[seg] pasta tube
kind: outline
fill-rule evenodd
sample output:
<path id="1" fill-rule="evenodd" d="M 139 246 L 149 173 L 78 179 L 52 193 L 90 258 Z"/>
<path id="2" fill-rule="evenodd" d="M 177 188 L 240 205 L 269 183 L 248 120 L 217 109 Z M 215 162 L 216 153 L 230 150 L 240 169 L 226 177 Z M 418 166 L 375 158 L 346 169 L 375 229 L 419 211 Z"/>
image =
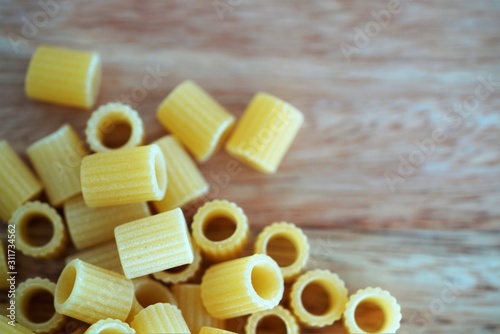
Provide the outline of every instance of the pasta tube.
<path id="1" fill-rule="evenodd" d="M 55 209 L 44 203 L 36 201 L 34 202 L 27 202 L 20 207 L 13 213 L 11 221 L 16 226 L 17 244 L 17 248 L 25 254 L 37 258 L 53 258 L 61 254 L 65 248 L 67 242 L 67 238 L 65 228 L 61 218 Z"/>
<path id="2" fill-rule="evenodd" d="M 97 110 L 93 112 L 87 123 L 87 126 L 85 131 L 88 144 L 94 152 L 104 152 L 111 151 L 122 148 L 129 148 L 138 146 L 143 143 L 145 133 L 143 123 L 137 111 L 133 110 L 129 105 L 117 102 L 118 103 L 110 103 L 100 106 Z"/>
<path id="3" fill-rule="evenodd" d="M 284 222 L 274 223 L 264 228 L 257 237 L 255 244 L 255 253 L 260 253 L 269 255 L 277 262 L 281 269 L 285 281 L 289 281 L 296 277 L 301 272 L 305 266 L 309 256 L 309 246 L 307 238 L 300 228 L 293 224 Z"/>
<path id="4" fill-rule="evenodd" d="M 171 268 L 160 272 L 153 273 L 154 278 L 163 282 L 167 284 L 175 284 L 179 283 L 186 282 L 194 277 L 200 270 L 202 258 L 200 252 L 199 246 L 193 243 L 192 242 L 193 254 L 193 262 L 189 264 Z"/>
<path id="5" fill-rule="evenodd" d="M 109 242 L 97 245 L 97 246 L 78 252 L 67 257 L 65 261 L 67 265 L 71 260 L 72 260 L 77 258 L 87 263 L 92 264 L 101 268 L 115 272 L 123 275 L 123 269 L 122 269 L 116 244 L 114 240 Z"/>
<path id="6" fill-rule="evenodd" d="M 146 308 L 137 314 L 131 324 L 132 328 L 139 334 L 146 333 L 176 333 L 174 334 L 183 333 L 191 333 L 180 311 L 176 306 L 166 303 L 157 303 Z"/>
<path id="7" fill-rule="evenodd" d="M 203 162 L 207 161 L 229 134 L 235 120 L 234 116 L 229 113 L 205 91 L 194 82 L 189 80 L 181 83 L 162 101 L 157 110 L 157 117 L 162 125 L 180 140 L 199 162 Z"/>
<path id="8" fill-rule="evenodd" d="M 107 319 L 99 320 L 88 328 L 85 332 L 85 334 L 136 334 L 135 330 L 126 323 L 119 320 L 113 319 Z"/>
<path id="9" fill-rule="evenodd" d="M 53 207 L 58 207 L 65 201 L 81 192 L 80 177 L 80 167 L 82 159 L 88 153 L 83 143 L 74 130 L 70 125 L 66 124 L 53 133 L 39 140 L 27 148 L 27 154 L 40 178 L 43 184 L 50 203 Z"/>
<path id="10" fill-rule="evenodd" d="M 83 321 L 91 324 L 103 319 L 110 318 L 117 319 L 122 321 L 126 319 L 132 306 L 134 291 L 133 283 L 121 275 L 84 262 L 78 259 L 75 259 L 66 265 L 59 278 L 56 286 L 54 306 L 57 312 Z"/>
<path id="11" fill-rule="evenodd" d="M 266 333 L 274 333 L 299 334 L 299 328 L 296 320 L 292 314 L 286 309 L 279 305 L 270 310 L 261 311 L 253 314 L 247 319 L 247 323 L 245 327 L 245 334 L 253 334 L 265 332 Z"/>
<path id="12" fill-rule="evenodd" d="M 322 270 L 318 269 L 307 272 L 299 277 L 293 285 L 290 295 L 290 303 L 292 311 L 301 323 L 311 327 L 323 327 L 332 324 L 341 317 L 344 311 L 347 300 L 347 290 L 343 281 L 336 275 L 327 270 Z"/>
<path id="13" fill-rule="evenodd" d="M 6 316 L 0 315 L 0 333 L 5 334 L 33 334 L 33 332 L 27 328 L 8 319 Z M 11 323 L 15 323 L 15 326 L 11 325 Z"/>
<path id="14" fill-rule="evenodd" d="M 58 331 L 63 325 L 66 317 L 60 314 L 55 312 L 54 305 L 54 295 L 56 284 L 47 279 L 37 278 L 31 278 L 19 284 L 16 293 L 16 303 L 17 311 L 16 318 L 17 322 L 36 333 L 52 333 Z"/>
<path id="15" fill-rule="evenodd" d="M 220 263 L 208 268 L 203 277 L 201 285 L 201 295 L 203 303 L 209 314 L 215 318 L 224 319 L 250 314 L 254 312 L 270 309 L 277 306 L 283 295 L 284 287 L 284 283 L 280 268 L 273 259 L 266 255 L 262 254 L 256 254 L 251 256 Z"/>
<path id="16" fill-rule="evenodd" d="M 209 187 L 196 165 L 181 145 L 177 138 L 170 135 L 153 142 L 160 147 L 165 157 L 168 168 L 167 172 L 169 183 L 165 196 L 162 200 L 153 202 L 155 207 L 158 212 L 163 212 L 171 210 L 177 207 L 181 207 L 199 198 L 208 192 Z"/>
<path id="17" fill-rule="evenodd" d="M 202 303 L 200 285 L 196 284 L 177 284 L 172 286 L 172 291 L 177 301 L 178 306 L 181 311 L 190 330 L 194 333 L 198 333 L 203 326 L 207 326 L 219 328 L 224 328 L 224 320 L 215 319 L 209 315 Z"/>
<path id="18" fill-rule="evenodd" d="M 260 172 L 271 174 L 276 172 L 283 158 L 290 146 L 303 122 L 304 118 L 301 112 L 291 105 L 269 94 L 263 93 L 258 93 L 249 104 L 226 145 L 226 149 L 228 153 Z"/>
<path id="19" fill-rule="evenodd" d="M 114 239 L 114 229 L 118 226 L 131 221 L 147 217 L 151 215 L 149 208 L 146 202 L 135 203 L 118 206 L 91 208 L 87 207 L 82 196 L 77 196 L 65 202 L 63 207 L 70 236 L 76 248 L 80 250 L 86 248 Z"/>
<path id="20" fill-rule="evenodd" d="M 31 59 L 28 69 L 25 81 L 25 91 L 27 96 L 34 99 L 61 105 L 88 109 L 94 104 L 99 91 L 101 79 L 101 61 L 99 55 L 94 52 L 87 52 L 45 45 L 37 47 Z"/>
<path id="21" fill-rule="evenodd" d="M 344 325 L 349 333 L 395 333 L 399 328 L 402 317 L 401 313 L 401 309 L 397 301 L 388 291 L 377 288 L 368 287 L 364 289 L 360 289 L 350 297 L 345 308 L 344 317 Z"/>
<path id="22" fill-rule="evenodd" d="M 213 261 L 222 261 L 234 258 L 238 256 L 244 248 L 248 240 L 249 232 L 248 220 L 243 210 L 234 203 L 223 200 L 214 200 L 204 204 L 197 212 L 193 218 L 192 228 L 194 241 L 198 244 L 204 256 Z"/>
<path id="23" fill-rule="evenodd" d="M 9 220 L 13 212 L 22 204 L 29 200 L 37 198 L 41 192 L 42 188 L 40 183 L 32 172 L 11 147 L 6 140 L 1 140 L 0 143 L 0 172 L 0 199 L 0 218 L 6 222 Z"/>
<path id="24" fill-rule="evenodd" d="M 180 207 L 176 209 L 138 220 L 119 226 L 115 228 L 115 237 L 122 266 L 126 277 L 131 279 L 193 262 L 193 252 L 184 216 Z"/>
<path id="25" fill-rule="evenodd" d="M 90 207 L 121 205 L 152 200 L 158 200 L 164 197 L 167 185 L 167 172 L 165 159 L 158 146 L 154 144 L 146 146 L 116 150 L 112 152 L 103 152 L 90 155 L 83 159 L 81 171 L 82 192 L 86 204 Z"/>
<path id="26" fill-rule="evenodd" d="M 9 276 L 7 273 L 11 270 L 8 270 L 7 265 L 7 260 L 5 252 L 5 248 L 4 244 L 2 240 L 0 240 L 0 289 L 6 289 L 8 288 L 10 284 L 7 280 Z"/>
<path id="27" fill-rule="evenodd" d="M 236 333 L 218 328 L 208 327 L 204 326 L 206 327 L 202 327 L 199 333 L 200 334 L 236 334 Z"/>

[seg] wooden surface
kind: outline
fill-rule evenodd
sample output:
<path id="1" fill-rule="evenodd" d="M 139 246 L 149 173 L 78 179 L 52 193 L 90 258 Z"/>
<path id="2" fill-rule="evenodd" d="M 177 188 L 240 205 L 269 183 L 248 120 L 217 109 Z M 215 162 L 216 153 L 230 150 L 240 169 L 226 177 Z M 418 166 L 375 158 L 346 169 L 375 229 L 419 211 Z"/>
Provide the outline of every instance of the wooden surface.
<path id="1" fill-rule="evenodd" d="M 329 268 L 345 280 L 350 293 L 367 286 L 381 286 L 396 296 L 402 307 L 403 319 L 400 333 L 500 333 L 500 1 L 406 1 L 378 30 L 371 12 L 387 10 L 389 1 L 221 1 L 226 11 L 219 16 L 211 1 L 153 1 L 128 3 L 116 0 L 104 2 L 75 2 L 57 6 L 57 12 L 44 23 L 40 5 L 34 1 L 3 1 L 0 7 L 0 138 L 7 139 L 22 156 L 27 146 L 69 121 L 82 135 L 89 113 L 26 100 L 23 91 L 23 79 L 32 50 L 41 42 L 99 51 L 105 66 L 99 104 L 120 99 L 137 91 L 150 68 L 169 73 L 159 78 L 158 87 L 131 101 L 146 122 L 148 142 L 166 134 L 155 118 L 155 109 L 164 96 L 183 79 L 194 79 L 231 112 L 239 117 L 250 99 L 257 91 L 266 91 L 283 98 L 304 112 L 306 121 L 277 174 L 266 177 L 242 165 L 240 172 L 226 180 L 221 176 L 231 158 L 222 151 L 200 167 L 212 186 L 211 197 L 232 200 L 244 208 L 255 231 L 274 221 L 292 221 L 304 228 L 312 243 L 311 267 Z M 20 279 L 41 274 L 56 279 L 62 263 L 34 261 L 19 255 Z M 428 142 L 439 135 L 436 129 L 446 129 L 446 138 L 433 143 L 428 154 L 418 153 L 418 142 Z M 343 333 L 340 324 L 313 333 Z M 33 15 L 43 25 L 29 32 L 26 21 L 33 22 Z M 460 113 L 452 109 L 461 102 L 472 107 Z M 353 52 L 348 60 L 342 52 L 348 43 Z M 370 36 L 363 39 L 359 30 L 371 29 Z M 483 87 L 480 80 L 493 80 L 493 86 Z"/>

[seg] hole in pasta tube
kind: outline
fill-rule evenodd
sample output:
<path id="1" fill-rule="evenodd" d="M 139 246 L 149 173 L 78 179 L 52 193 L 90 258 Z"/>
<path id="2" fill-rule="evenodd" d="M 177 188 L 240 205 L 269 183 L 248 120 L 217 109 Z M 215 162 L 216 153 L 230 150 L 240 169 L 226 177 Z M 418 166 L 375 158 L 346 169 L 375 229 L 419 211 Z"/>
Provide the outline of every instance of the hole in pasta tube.
<path id="1" fill-rule="evenodd" d="M 268 265 L 264 264 L 257 264 L 252 268 L 251 277 L 251 282 L 254 290 L 262 299 L 269 300 L 273 299 L 280 290 L 280 286 L 281 282 L 278 276 L 273 268 Z"/>
<path id="2" fill-rule="evenodd" d="M 208 217 L 203 223 L 203 233 L 207 239 L 215 242 L 220 241 L 227 239 L 233 235 L 236 230 L 236 222 L 230 217 L 225 216 L 221 215 L 217 215 L 212 217 Z"/>
<path id="3" fill-rule="evenodd" d="M 255 331 L 256 334 L 288 334 L 286 325 L 283 320 L 283 319 L 278 316 L 274 315 L 269 315 L 262 318 L 257 325 Z"/>
<path id="4" fill-rule="evenodd" d="M 49 243 L 53 236 L 54 232 L 53 226 L 51 220 L 44 215 L 38 214 L 33 214 L 25 217 L 22 221 L 20 230 L 22 239 L 30 246 L 35 247 L 40 247 L 45 245 Z"/>
<path id="5" fill-rule="evenodd" d="M 357 324 L 360 328 L 366 332 L 370 333 L 375 332 L 379 332 L 383 327 L 385 323 L 385 315 L 383 309 L 379 306 L 375 300 L 369 299 L 365 299 L 358 304 L 355 310 L 354 318 Z"/>
<path id="6" fill-rule="evenodd" d="M 55 313 L 54 302 L 54 297 L 52 293 L 44 289 L 39 289 L 35 291 L 32 291 L 24 304 L 25 309 L 24 312 L 25 315 L 28 320 L 34 323 L 43 323 L 51 319 Z"/>
<path id="7" fill-rule="evenodd" d="M 318 282 L 314 281 L 305 286 L 302 292 L 301 297 L 301 301 L 306 311 L 313 315 L 320 316 L 325 314 L 329 311 L 330 307 L 330 293 L 326 290 L 324 286 Z"/>
<path id="8" fill-rule="evenodd" d="M 62 272 L 57 284 L 55 294 L 56 301 L 58 304 L 62 304 L 66 302 L 66 301 L 70 296 L 73 290 L 76 280 L 77 272 L 76 268 L 72 265 L 68 265 Z M 58 284 L 60 280 L 63 284 Z"/>
<path id="9" fill-rule="evenodd" d="M 280 267 L 286 267 L 292 265 L 296 261 L 297 257 L 297 250 L 294 244 L 291 240 L 284 236 L 277 235 L 272 237 L 267 244 L 266 253 L 276 261 Z"/>
<path id="10" fill-rule="evenodd" d="M 125 119 L 124 117 L 112 114 L 109 114 L 101 120 L 98 128 L 101 135 L 101 141 L 104 146 L 111 149 L 116 149 L 121 147 L 125 145 L 129 140 L 132 134 L 132 128 L 129 120 Z"/>
<path id="11" fill-rule="evenodd" d="M 191 264 L 185 264 L 187 265 L 183 265 L 175 267 L 165 270 L 165 271 L 169 273 L 174 274 L 180 273 L 186 270 L 190 265 Z"/>
<path id="12" fill-rule="evenodd" d="M 163 289 L 166 289 L 160 283 L 152 282 L 145 282 L 136 287 L 135 296 L 140 305 L 145 308 L 151 305 L 158 303 L 171 303 L 172 301 L 168 297 Z"/>

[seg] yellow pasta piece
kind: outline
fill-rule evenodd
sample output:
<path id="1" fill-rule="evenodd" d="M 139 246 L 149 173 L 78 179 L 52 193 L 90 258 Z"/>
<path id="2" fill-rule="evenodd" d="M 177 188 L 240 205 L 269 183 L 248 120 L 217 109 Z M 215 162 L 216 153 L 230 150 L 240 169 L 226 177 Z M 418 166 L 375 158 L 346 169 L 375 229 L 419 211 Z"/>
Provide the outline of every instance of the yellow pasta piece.
<path id="1" fill-rule="evenodd" d="M 6 289 L 8 288 L 10 284 L 7 280 L 10 276 L 6 273 L 10 271 L 9 269 L 8 271 L 7 265 L 7 261 L 6 254 L 5 249 L 6 251 L 4 244 L 2 240 L 0 240 L 0 289 Z"/>
<path id="2" fill-rule="evenodd" d="M 16 305 L 17 309 L 16 320 L 22 325 L 36 333 L 52 333 L 58 331 L 63 325 L 66 317 L 56 312 L 54 308 L 54 295 L 56 284 L 46 279 L 37 277 L 28 279 L 19 285 L 16 292 Z"/>
<path id="3" fill-rule="evenodd" d="M 173 333 L 177 334 L 182 333 L 182 334 L 191 333 L 179 309 L 175 306 L 168 303 L 157 303 L 146 308 L 137 314 L 131 324 L 132 328 L 134 328 L 137 334 L 156 333 Z"/>
<path id="4" fill-rule="evenodd" d="M 170 135 L 153 142 L 160 147 L 165 157 L 168 168 L 167 172 L 169 183 L 165 196 L 162 200 L 153 202 L 155 207 L 158 212 L 164 212 L 173 209 L 177 207 L 181 207 L 199 198 L 208 192 L 209 187 L 196 165 L 181 145 L 177 138 Z"/>
<path id="5" fill-rule="evenodd" d="M 135 330 L 126 323 L 119 320 L 113 319 L 107 319 L 99 320 L 88 328 L 85 332 L 85 334 L 136 334 Z"/>
<path id="6" fill-rule="evenodd" d="M 36 201 L 26 203 L 21 206 L 13 213 L 11 221 L 16 226 L 17 248 L 25 254 L 37 258 L 53 258 L 61 254 L 65 249 L 67 242 L 67 236 L 63 222 L 57 211 L 46 204 Z"/>
<path id="7" fill-rule="evenodd" d="M 87 207 L 82 196 L 77 196 L 65 202 L 63 207 L 70 236 L 76 248 L 81 249 L 87 248 L 114 239 L 114 228 L 125 223 L 135 220 L 147 217 L 151 215 L 149 208 L 146 202 L 135 203 L 118 206 L 91 208 Z"/>
<path id="8" fill-rule="evenodd" d="M 186 322 L 191 332 L 198 333 L 203 326 L 207 326 L 219 328 L 224 328 L 225 326 L 224 320 L 215 319 L 208 313 L 203 305 L 201 297 L 201 287 L 197 284 L 177 284 L 172 286 L 172 291 L 177 301 L 178 306 L 181 311 Z"/>
<path id="9" fill-rule="evenodd" d="M 345 308 L 344 317 L 344 325 L 349 333 L 395 333 L 399 328 L 402 317 L 400 306 L 397 301 L 388 291 L 377 288 L 368 287 L 364 289 L 360 289 L 350 297 Z"/>
<path id="10" fill-rule="evenodd" d="M 284 289 L 284 283 L 280 268 L 272 258 L 263 254 L 254 254 L 254 255 L 217 264 L 207 269 L 201 283 L 201 296 L 204 304 L 209 314 L 218 319 L 225 319 L 249 314 L 255 312 L 270 309 L 277 306 L 283 295 Z"/>
<path id="11" fill-rule="evenodd" d="M 1 315 L 0 316 L 0 333 L 5 334 L 33 334 L 33 332 L 27 328 L 15 322 L 15 320 L 11 320 L 5 316 Z M 14 318 L 15 316 L 15 312 L 13 316 Z"/>
<path id="12" fill-rule="evenodd" d="M 0 218 L 6 222 L 9 220 L 13 212 L 22 204 L 29 200 L 37 198 L 41 192 L 42 188 L 40 183 L 32 172 L 5 140 L 0 140 L 0 185 L 1 183 L 0 192 Z"/>
<path id="13" fill-rule="evenodd" d="M 180 207 L 176 209 L 138 220 L 119 226 L 115 228 L 115 237 L 123 269 L 126 277 L 131 279 L 193 262 L 193 252 L 184 216 Z"/>
<path id="14" fill-rule="evenodd" d="M 193 259 L 192 263 L 176 267 L 171 268 L 160 272 L 152 273 L 154 278 L 163 282 L 167 284 L 175 284 L 179 283 L 186 282 L 194 277 L 199 272 L 201 265 L 202 258 L 200 252 L 199 246 L 192 242 L 193 255 Z"/>
<path id="15" fill-rule="evenodd" d="M 178 85 L 161 103 L 157 110 L 157 117 L 162 125 L 178 138 L 194 156 L 200 162 L 206 162 L 224 141 L 228 135 L 235 121 L 235 117 L 228 112 L 204 90 L 194 82 L 187 80 Z"/>
<path id="16" fill-rule="evenodd" d="M 135 293 L 134 294 L 134 299 L 131 310 L 126 321 L 126 322 L 131 323 L 137 313 L 138 313 L 148 306 L 158 303 L 168 303 L 174 305 L 178 305 L 175 297 L 166 286 L 148 277 L 141 277 L 133 280 Z"/>
<path id="17" fill-rule="evenodd" d="M 269 255 L 277 262 L 281 269 L 285 281 L 289 281 L 296 277 L 302 271 L 305 266 L 309 256 L 309 244 L 306 236 L 300 228 L 293 224 L 284 222 L 274 223 L 264 228 L 257 237 L 254 248 L 256 253 L 261 253 Z"/>
<path id="18" fill-rule="evenodd" d="M 299 277 L 293 285 L 290 295 L 290 305 L 293 312 L 299 321 L 305 325 L 312 327 L 322 327 L 333 324 L 336 320 L 340 319 L 344 311 L 347 300 L 347 290 L 343 281 L 335 274 L 327 270 L 322 270 L 318 269 L 307 272 Z"/>
<path id="19" fill-rule="evenodd" d="M 100 106 L 97 110 L 92 113 L 89 119 L 85 130 L 87 141 L 93 151 L 98 152 L 103 152 L 112 151 L 117 149 L 135 147 L 141 145 L 144 139 L 144 128 L 143 123 L 137 111 L 136 111 L 126 104 L 115 102 Z"/>
<path id="20" fill-rule="evenodd" d="M 213 261 L 225 261 L 237 257 L 243 250 L 248 240 L 249 232 L 248 219 L 243 210 L 234 203 L 223 200 L 214 200 L 204 204 L 197 212 L 193 218 L 192 228 L 194 241 L 200 246 L 203 256 Z"/>
<path id="21" fill-rule="evenodd" d="M 299 328 L 296 320 L 292 314 L 286 309 L 281 306 L 277 306 L 270 310 L 261 311 L 253 314 L 247 319 L 247 323 L 245 327 L 245 334 L 270 333 L 274 333 L 299 334 Z"/>
<path id="22" fill-rule="evenodd" d="M 126 319 L 131 309 L 134 295 L 134 289 L 132 281 L 119 274 L 98 267 L 87 263 L 78 259 L 75 259 L 66 265 L 59 278 L 56 286 L 54 306 L 57 312 L 80 320 L 91 324 L 103 319 L 110 318 L 117 319 L 122 321 Z"/>
<path id="23" fill-rule="evenodd" d="M 82 158 L 88 154 L 83 142 L 71 126 L 66 124 L 53 133 L 39 140 L 27 148 L 27 152 L 28 156 L 41 179 L 50 203 L 54 207 L 60 206 L 63 202 L 72 197 L 77 195 L 81 192 L 80 177 L 80 167 Z"/>
<path id="24" fill-rule="evenodd" d="M 226 145 L 226 149 L 228 153 L 260 172 L 271 174 L 276 172 L 284 156 L 289 148 L 304 120 L 303 114 L 296 108 L 272 95 L 265 93 L 258 93 L 249 104 Z"/>
<path id="25" fill-rule="evenodd" d="M 99 91 L 101 79 L 101 61 L 99 55 L 94 52 L 88 52 L 45 45 L 41 45 L 36 49 L 31 59 L 28 69 L 25 81 L 25 93 L 29 98 L 61 105 L 88 109 L 94 104 Z"/>
<path id="26" fill-rule="evenodd" d="M 81 171 L 82 192 L 86 204 L 90 207 L 121 205 L 152 200 L 158 200 L 164 197 L 167 185 L 167 168 L 164 156 L 158 146 L 154 144 L 146 146 L 123 149 L 110 152 L 102 152 L 89 155 L 83 159 Z"/>
<path id="27" fill-rule="evenodd" d="M 199 333 L 200 334 L 235 334 L 237 333 L 233 332 L 217 328 L 209 327 L 205 327 L 202 327 Z"/>
<path id="28" fill-rule="evenodd" d="M 114 240 L 113 241 L 101 244 L 85 250 L 78 252 L 67 257 L 65 261 L 67 265 L 71 260 L 72 260 L 77 258 L 85 262 L 92 264 L 101 268 L 109 270 L 123 275 L 123 269 L 122 269 L 116 244 Z"/>

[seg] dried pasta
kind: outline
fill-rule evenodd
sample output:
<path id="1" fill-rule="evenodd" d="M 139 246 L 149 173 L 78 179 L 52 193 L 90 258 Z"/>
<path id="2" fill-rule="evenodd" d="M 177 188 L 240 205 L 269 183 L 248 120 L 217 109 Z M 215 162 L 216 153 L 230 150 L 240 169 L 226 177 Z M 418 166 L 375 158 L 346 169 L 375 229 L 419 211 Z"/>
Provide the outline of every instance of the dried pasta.
<path id="1" fill-rule="evenodd" d="M 153 202 L 155 207 L 158 212 L 163 212 L 171 210 L 177 207 L 181 207 L 199 198 L 207 193 L 209 188 L 208 184 L 194 162 L 181 145 L 177 138 L 171 135 L 162 138 L 154 142 L 160 147 L 165 157 L 168 168 L 167 172 L 169 183 L 165 196 L 162 200 Z"/>
<path id="2" fill-rule="evenodd" d="M 200 207 L 193 218 L 192 228 L 194 241 L 198 244 L 201 249 L 203 256 L 213 261 L 225 261 L 237 257 L 242 251 L 248 241 L 249 233 L 248 219 L 243 210 L 234 203 L 223 200 L 213 200 Z"/>
<path id="3" fill-rule="evenodd" d="M 305 325 L 312 327 L 323 327 L 329 325 L 341 318 L 344 311 L 347 300 L 347 290 L 343 281 L 335 274 L 327 270 L 322 270 L 318 269 L 307 272 L 299 277 L 293 285 L 290 295 L 290 303 L 292 311 L 299 321 Z"/>
<path id="4" fill-rule="evenodd" d="M 81 192 L 80 175 L 80 169 L 82 158 L 88 154 L 83 142 L 71 126 L 66 124 L 53 133 L 39 140 L 27 148 L 27 154 L 40 178 L 43 184 L 50 203 L 53 207 L 59 207 L 63 202 L 72 197 L 77 195 Z"/>
<path id="5" fill-rule="evenodd" d="M 364 289 L 360 289 L 350 297 L 345 308 L 344 317 L 344 325 L 349 333 L 395 333 L 399 328 L 402 317 L 401 313 L 401 309 L 395 298 L 387 291 L 377 287 L 375 288 L 369 287 Z"/>
<path id="6" fill-rule="evenodd" d="M 105 152 L 123 148 L 127 148 L 139 146 L 143 143 L 145 133 L 143 123 L 137 111 L 136 111 L 126 104 L 115 102 L 103 105 L 93 112 L 87 123 L 87 126 L 85 131 L 88 144 L 94 152 Z"/>
<path id="7" fill-rule="evenodd" d="M 296 319 L 288 310 L 283 307 L 278 305 L 272 309 L 254 313 L 247 319 L 247 323 L 245 327 L 245 334 L 270 333 L 274 333 L 299 334 L 299 328 Z"/>
<path id="8" fill-rule="evenodd" d="M 263 254 L 255 254 L 248 257 L 240 258 L 217 264 L 207 269 L 201 283 L 201 294 L 203 303 L 209 314 L 218 319 L 225 319 L 249 314 L 255 312 L 270 309 L 277 306 L 283 295 L 284 287 L 284 283 L 280 268 L 272 258 Z"/>
<path id="9" fill-rule="evenodd" d="M 7 274 L 10 270 L 9 269 L 8 271 L 6 254 L 5 249 L 6 251 L 4 244 L 2 240 L 0 240 L 0 289 L 6 289 L 8 288 L 10 284 L 7 280 L 10 276 Z"/>
<path id="10" fill-rule="evenodd" d="M 277 262 L 281 269 L 285 281 L 290 281 L 298 275 L 302 271 L 305 266 L 309 256 L 309 246 L 307 238 L 300 228 L 293 224 L 284 222 L 274 223 L 264 228 L 257 237 L 254 248 L 256 253 L 261 253 L 269 255 Z"/>
<path id="11" fill-rule="evenodd" d="M 146 308 L 137 314 L 131 324 L 132 328 L 134 328 L 138 334 L 147 333 L 173 333 L 177 334 L 182 333 L 191 333 L 179 309 L 175 306 L 168 303 L 157 303 Z"/>
<path id="12" fill-rule="evenodd" d="M 59 278 L 56 286 L 54 306 L 57 312 L 91 324 L 103 319 L 110 318 L 117 319 L 122 321 L 126 319 L 131 309 L 134 295 L 134 289 L 132 281 L 119 274 L 98 267 L 87 263 L 78 259 L 74 259 L 66 265 Z"/>
<path id="13" fill-rule="evenodd" d="M 113 319 L 107 318 L 109 319 L 103 319 L 98 321 L 89 327 L 85 332 L 85 334 L 136 334 L 135 330 L 126 323 L 119 320 Z"/>
<path id="14" fill-rule="evenodd" d="M 175 284 L 179 283 L 186 282 L 194 277 L 200 270 L 202 259 L 200 252 L 199 246 L 192 242 L 193 255 L 193 259 L 192 263 L 176 267 L 165 270 L 158 272 L 152 274 L 154 278 L 163 282 L 167 284 Z"/>
<path id="15" fill-rule="evenodd" d="M 266 93 L 257 93 L 249 104 L 226 145 L 226 150 L 233 156 L 260 172 L 271 174 L 276 172 L 283 158 L 290 146 L 303 122 L 304 118 L 302 114 L 298 109 L 274 96 Z"/>
<path id="16" fill-rule="evenodd" d="M 125 276 L 130 279 L 150 274 L 193 262 L 193 252 L 184 216 L 180 207 L 176 209 L 141 219 L 119 226 L 115 228 L 115 237 L 121 262 Z"/>
<path id="17" fill-rule="evenodd" d="M 17 286 L 16 305 L 17 311 L 16 318 L 17 322 L 36 333 L 50 333 L 57 332 L 64 324 L 66 317 L 56 312 L 54 308 L 54 295 L 56 284 L 48 280 L 38 277 L 28 279 Z"/>
<path id="18" fill-rule="evenodd" d="M 14 326 L 8 323 L 10 322 L 12 323 L 13 322 L 6 317 L 7 316 L 0 315 L 0 333 L 5 334 L 33 334 L 33 331 L 32 331 L 25 327 L 21 325 L 16 323 L 15 326 Z"/>
<path id="19" fill-rule="evenodd" d="M 114 239 L 114 228 L 125 223 L 135 220 L 147 217 L 151 215 L 149 208 L 146 202 L 133 203 L 119 206 L 114 206 L 93 208 L 89 208 L 86 204 L 82 196 L 77 196 L 65 202 L 63 207 L 70 236 L 76 248 L 80 250 Z"/>
<path id="20" fill-rule="evenodd" d="M 11 221 L 16 226 L 17 244 L 17 248 L 25 254 L 37 258 L 53 258 L 61 254 L 65 249 L 67 242 L 67 236 L 63 222 L 57 211 L 46 204 L 36 201 L 26 203 L 21 206 L 13 213 Z"/>
<path id="21" fill-rule="evenodd" d="M 152 145 L 116 150 L 117 151 L 95 153 L 84 158 L 82 162 L 81 175 L 82 191 L 85 202 L 89 207 L 96 207 L 120 205 L 160 199 L 164 197 L 167 185 L 167 168 L 164 156 L 158 146 L 154 144 Z"/>
<path id="22" fill-rule="evenodd" d="M 235 334 L 237 333 L 233 332 L 217 328 L 204 326 L 206 327 L 202 327 L 199 333 L 200 334 Z"/>
<path id="23" fill-rule="evenodd" d="M 88 52 L 45 45 L 41 45 L 35 51 L 30 62 L 25 80 L 25 92 L 28 97 L 38 100 L 66 106 L 88 109 L 94 104 L 99 91 L 101 79 L 101 61 L 99 55 L 94 52 Z"/>
<path id="24" fill-rule="evenodd" d="M 109 242 L 98 245 L 73 254 L 67 257 L 65 261 L 67 265 L 67 263 L 76 258 L 99 267 L 105 269 L 121 274 L 123 274 L 123 269 L 122 269 L 116 244 L 114 240 Z"/>
<path id="25" fill-rule="evenodd" d="M 224 328 L 225 324 L 223 320 L 215 319 L 208 313 L 203 305 L 201 297 L 201 287 L 197 284 L 177 284 L 172 286 L 172 291 L 177 301 L 177 304 L 182 313 L 185 320 L 191 332 L 198 333 L 203 326 L 207 326 L 219 328 Z"/>
<path id="26" fill-rule="evenodd" d="M 235 120 L 234 116 L 229 113 L 216 101 L 206 92 L 202 88 L 192 81 L 187 80 L 178 85 L 161 103 L 157 110 L 157 117 L 162 125 L 180 140 L 199 162 L 206 162 L 218 148 L 228 135 L 233 125 Z"/>
<path id="27" fill-rule="evenodd" d="M 29 200 L 32 200 L 38 197 L 42 190 L 41 184 L 33 173 L 19 157 L 6 140 L 1 140 L 0 143 L 0 172 L 0 199 L 0 218 L 6 222 L 9 220 L 13 212 L 22 204 Z"/>

